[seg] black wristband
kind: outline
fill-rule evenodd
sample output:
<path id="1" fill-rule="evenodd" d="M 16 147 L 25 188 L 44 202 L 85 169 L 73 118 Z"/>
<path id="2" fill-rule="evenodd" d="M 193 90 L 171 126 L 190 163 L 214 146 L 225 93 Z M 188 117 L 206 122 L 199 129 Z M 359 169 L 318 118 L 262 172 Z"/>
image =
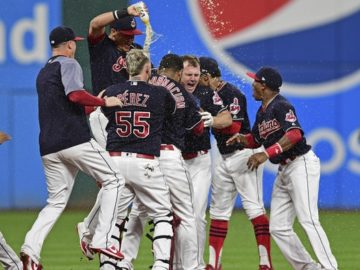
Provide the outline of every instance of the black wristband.
<path id="1" fill-rule="evenodd" d="M 129 15 L 127 11 L 127 8 L 122 9 L 124 10 L 115 10 L 113 11 L 113 15 L 115 20 L 118 20 Z"/>

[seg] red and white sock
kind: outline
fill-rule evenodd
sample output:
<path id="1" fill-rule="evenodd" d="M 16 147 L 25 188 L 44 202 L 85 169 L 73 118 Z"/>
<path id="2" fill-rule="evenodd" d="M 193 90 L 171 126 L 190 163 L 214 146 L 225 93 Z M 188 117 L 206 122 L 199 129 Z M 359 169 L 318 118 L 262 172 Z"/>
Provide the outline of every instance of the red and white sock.
<path id="1" fill-rule="evenodd" d="M 265 265 L 269 267 L 270 268 L 272 268 L 270 248 L 271 246 L 271 239 L 269 229 L 269 221 L 266 215 L 261 215 L 251 220 L 252 224 L 253 224 L 256 240 L 257 242 L 260 261 L 259 265 Z"/>
<path id="2" fill-rule="evenodd" d="M 224 220 L 216 220 L 212 219 L 211 222 L 210 226 L 209 239 L 209 264 L 214 267 L 214 270 L 219 270 L 219 268 L 221 264 L 221 258 L 224 241 L 226 237 L 228 229 L 228 221 Z"/>

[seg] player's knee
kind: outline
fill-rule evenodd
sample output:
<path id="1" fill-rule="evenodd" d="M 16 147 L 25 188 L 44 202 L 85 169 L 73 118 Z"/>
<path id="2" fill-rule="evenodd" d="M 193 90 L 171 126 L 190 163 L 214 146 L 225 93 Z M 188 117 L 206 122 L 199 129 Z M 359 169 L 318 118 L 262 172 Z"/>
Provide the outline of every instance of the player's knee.
<path id="1" fill-rule="evenodd" d="M 169 215 L 161 217 L 155 218 L 153 224 L 154 222 L 154 233 L 153 242 L 160 240 L 171 240 L 173 236 L 173 217 L 171 212 Z"/>
<path id="2" fill-rule="evenodd" d="M 265 214 L 265 210 L 262 208 L 257 208 L 255 209 L 245 209 L 245 212 L 249 219 L 252 220 L 256 218 Z"/>
<path id="3" fill-rule="evenodd" d="M 307 219 L 298 219 L 299 224 L 305 229 L 303 230 L 306 230 L 311 229 L 315 227 L 320 226 L 320 224 L 319 219 L 311 219 L 305 218 Z"/>
<path id="4" fill-rule="evenodd" d="M 124 185 L 125 183 L 124 179 L 117 173 L 116 174 L 115 178 L 113 173 L 110 178 L 105 180 L 101 181 L 102 188 L 104 188 L 104 190 L 116 189 L 117 188 Z"/>
<path id="5" fill-rule="evenodd" d="M 274 222 L 270 219 L 269 224 L 269 231 L 271 235 L 271 236 L 275 236 L 281 234 L 284 230 L 285 232 L 285 228 L 281 227 L 279 224 Z"/>
<path id="6" fill-rule="evenodd" d="M 48 199 L 47 202 L 50 207 L 57 210 L 57 211 L 62 212 L 65 208 L 67 204 L 68 198 L 64 196 L 63 197 L 59 197 L 55 199 Z"/>

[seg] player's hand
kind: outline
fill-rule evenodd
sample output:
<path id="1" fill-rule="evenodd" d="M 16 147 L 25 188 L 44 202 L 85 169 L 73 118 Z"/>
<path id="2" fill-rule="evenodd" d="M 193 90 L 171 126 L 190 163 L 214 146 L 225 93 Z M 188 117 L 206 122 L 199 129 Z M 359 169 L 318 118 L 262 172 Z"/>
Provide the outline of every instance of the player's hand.
<path id="1" fill-rule="evenodd" d="M 204 123 L 204 126 L 207 127 L 211 127 L 213 124 L 214 120 L 212 115 L 211 114 L 211 113 L 204 111 L 205 112 L 200 112 L 201 118 L 201 119 Z"/>
<path id="2" fill-rule="evenodd" d="M 226 141 L 226 145 L 232 145 L 237 143 L 240 144 L 244 145 L 246 144 L 246 140 L 244 135 L 242 134 L 237 133 L 235 134 L 230 138 Z"/>
<path id="3" fill-rule="evenodd" d="M 103 89 L 105 90 L 100 91 L 98 95 L 96 96 L 99 98 L 103 98 L 104 93 L 106 89 Z"/>
<path id="4" fill-rule="evenodd" d="M 122 101 L 118 98 L 114 96 L 108 97 L 106 96 L 104 97 L 105 101 L 105 107 L 114 107 L 118 106 L 122 107 L 123 105 Z"/>
<path id="5" fill-rule="evenodd" d="M 267 154 L 266 156 L 265 152 L 259 152 L 261 153 L 256 153 L 251 156 L 248 160 L 247 164 L 248 168 L 252 171 L 255 170 L 263 163 L 268 159 Z"/>
<path id="6" fill-rule="evenodd" d="M 1 131 L 0 132 L 0 144 L 1 144 L 6 141 L 11 140 L 11 137 L 7 134 Z"/>
<path id="7" fill-rule="evenodd" d="M 127 9 L 128 14 L 130 15 L 139 17 L 140 16 L 143 11 L 144 13 L 144 11 L 148 13 L 148 10 L 144 2 L 138 2 L 134 4 L 129 6 Z"/>

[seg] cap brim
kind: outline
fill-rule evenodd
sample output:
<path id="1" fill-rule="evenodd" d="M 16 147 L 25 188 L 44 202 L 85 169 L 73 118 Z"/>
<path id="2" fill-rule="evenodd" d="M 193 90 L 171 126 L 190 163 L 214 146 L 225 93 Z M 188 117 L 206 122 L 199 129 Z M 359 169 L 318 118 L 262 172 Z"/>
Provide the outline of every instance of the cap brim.
<path id="1" fill-rule="evenodd" d="M 246 75 L 251 78 L 255 80 L 259 80 L 259 78 L 257 78 L 256 74 L 251 72 L 247 72 Z"/>
<path id="2" fill-rule="evenodd" d="M 76 37 L 75 36 L 74 41 L 81 41 L 85 39 L 86 38 L 80 37 Z"/>
<path id="3" fill-rule="evenodd" d="M 132 36 L 133 35 L 141 35 L 144 33 L 142 32 L 141 31 L 137 29 L 132 29 L 134 30 L 118 30 L 121 34 L 126 35 Z"/>

